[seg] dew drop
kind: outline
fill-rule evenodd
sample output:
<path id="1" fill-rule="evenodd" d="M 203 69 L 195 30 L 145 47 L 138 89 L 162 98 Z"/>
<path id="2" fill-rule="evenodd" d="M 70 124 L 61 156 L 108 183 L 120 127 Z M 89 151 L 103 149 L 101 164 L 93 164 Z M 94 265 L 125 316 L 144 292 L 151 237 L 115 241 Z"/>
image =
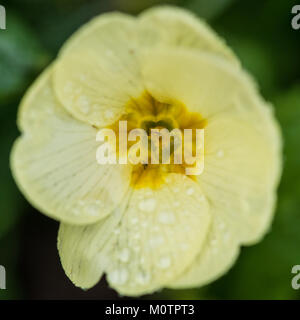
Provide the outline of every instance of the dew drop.
<path id="1" fill-rule="evenodd" d="M 187 189 L 186 194 L 188 195 L 192 195 L 194 193 L 194 189 L 190 187 L 190 188 Z"/>
<path id="2" fill-rule="evenodd" d="M 158 267 L 162 269 L 166 269 L 170 267 L 171 265 L 171 261 L 170 257 L 166 256 L 164 256 L 160 258 L 157 264 Z"/>
<path id="3" fill-rule="evenodd" d="M 137 224 L 138 220 L 135 216 L 134 218 L 130 219 L 132 220 L 130 221 L 132 225 L 133 225 Z"/>
<path id="4" fill-rule="evenodd" d="M 140 259 L 140 264 L 144 265 L 143 264 L 145 263 L 145 259 L 146 258 L 142 257 Z"/>
<path id="5" fill-rule="evenodd" d="M 128 248 L 124 248 L 120 251 L 119 256 L 120 261 L 125 263 L 129 261 L 130 253 L 130 252 Z"/>
<path id="6" fill-rule="evenodd" d="M 170 183 L 172 180 L 170 176 L 167 176 L 165 179 L 166 184 L 167 183 Z"/>
<path id="7" fill-rule="evenodd" d="M 118 283 L 119 274 L 118 270 L 115 270 L 111 272 L 108 275 L 108 280 L 112 283 Z"/>
<path id="8" fill-rule="evenodd" d="M 135 233 L 133 236 L 134 239 L 140 239 L 140 233 Z"/>
<path id="9" fill-rule="evenodd" d="M 225 224 L 222 222 L 221 221 L 218 225 L 218 227 L 220 230 L 224 230 L 225 228 Z"/>
<path id="10" fill-rule="evenodd" d="M 224 155 L 224 151 L 221 149 L 217 151 L 217 157 L 222 158 Z"/>
<path id="11" fill-rule="evenodd" d="M 106 120 L 110 120 L 114 118 L 114 113 L 110 110 L 106 110 L 104 114 L 104 116 Z"/>
<path id="12" fill-rule="evenodd" d="M 79 78 L 80 78 L 81 81 L 86 81 L 87 77 L 86 78 L 86 74 L 80 74 Z"/>
<path id="13" fill-rule="evenodd" d="M 117 269 L 109 273 L 108 276 L 109 281 L 114 284 L 122 285 L 126 283 L 128 278 L 128 273 L 126 269 L 124 268 L 120 268 L 122 269 Z"/>
<path id="14" fill-rule="evenodd" d="M 179 248 L 181 249 L 179 250 L 186 251 L 188 248 L 188 244 L 186 243 L 180 243 Z"/>
<path id="15" fill-rule="evenodd" d="M 161 229 L 157 226 L 154 226 L 153 229 L 154 232 L 159 232 L 160 230 Z"/>
<path id="16" fill-rule="evenodd" d="M 202 196 L 199 196 L 198 200 L 202 202 L 203 201 L 205 200 L 205 196 L 204 195 L 200 195 Z"/>
<path id="17" fill-rule="evenodd" d="M 120 234 L 120 229 L 118 228 L 113 231 L 115 235 L 116 233 L 116 235 Z"/>
<path id="18" fill-rule="evenodd" d="M 78 203 L 80 206 L 84 206 L 85 204 L 86 203 L 82 200 L 79 200 Z"/>
<path id="19" fill-rule="evenodd" d="M 141 201 L 140 201 L 139 205 L 139 209 L 147 212 L 152 212 L 156 207 L 156 200 L 152 198 L 148 198 L 150 199 L 145 199 Z"/>
<path id="20" fill-rule="evenodd" d="M 164 243 L 164 238 L 161 236 L 157 236 L 150 238 L 149 243 L 149 244 L 151 248 L 155 248 Z"/>
<path id="21" fill-rule="evenodd" d="M 180 206 L 180 202 L 179 201 L 175 201 L 174 204 L 175 207 L 179 207 Z"/>
<path id="22" fill-rule="evenodd" d="M 227 242 L 229 241 L 230 237 L 230 233 L 229 232 L 225 232 L 224 237 L 224 241 Z"/>
<path id="23" fill-rule="evenodd" d="M 144 285 L 149 283 L 151 278 L 151 275 L 149 273 L 143 272 L 138 272 L 136 276 L 136 282 L 141 285 Z"/>
<path id="24" fill-rule="evenodd" d="M 90 111 L 90 107 L 89 102 L 87 98 L 88 97 L 82 96 L 80 96 L 77 101 L 78 105 L 79 108 L 82 113 L 86 114 Z"/>
<path id="25" fill-rule="evenodd" d="M 72 212 L 75 216 L 78 216 L 80 214 L 80 210 L 78 208 L 74 208 L 73 207 Z"/>
<path id="26" fill-rule="evenodd" d="M 149 224 L 145 221 L 141 223 L 142 228 L 146 228 L 148 225 Z"/>
<path id="27" fill-rule="evenodd" d="M 158 217 L 158 221 L 163 224 L 173 224 L 175 222 L 175 218 L 173 214 L 174 213 L 168 212 L 162 212 L 160 213 L 159 213 Z"/>
<path id="28" fill-rule="evenodd" d="M 98 216 L 99 214 L 99 204 L 98 206 L 95 202 L 94 204 L 90 204 L 86 207 L 85 211 L 86 209 L 87 214 L 89 214 L 91 216 Z"/>

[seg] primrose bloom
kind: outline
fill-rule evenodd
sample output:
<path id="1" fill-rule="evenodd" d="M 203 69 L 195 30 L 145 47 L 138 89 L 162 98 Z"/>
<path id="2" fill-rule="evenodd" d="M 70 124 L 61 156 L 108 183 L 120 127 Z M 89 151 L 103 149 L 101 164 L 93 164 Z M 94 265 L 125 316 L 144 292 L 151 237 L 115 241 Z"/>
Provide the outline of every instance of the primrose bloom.
<path id="1" fill-rule="evenodd" d="M 236 57 L 218 36 L 203 22 L 184 10 L 170 7 L 158 7 L 146 11 L 137 17 L 116 13 L 102 14 L 75 33 L 62 48 L 57 59 L 38 79 L 22 101 L 18 117 L 18 125 L 22 135 L 16 142 L 12 151 L 11 164 L 14 176 L 20 188 L 28 200 L 43 213 L 61 222 L 58 237 L 58 248 L 64 270 L 74 284 L 85 289 L 93 287 L 105 273 L 110 286 L 122 294 L 132 296 L 150 293 L 161 288 L 186 288 L 204 285 L 225 273 L 237 258 L 240 246 L 252 244 L 260 240 L 269 228 L 272 219 L 281 169 L 281 143 L 280 134 L 271 107 L 260 96 L 254 82 L 242 69 Z M 203 129 L 205 143 L 199 160 L 205 167 L 199 175 L 186 175 L 187 163 L 109 163 L 99 164 L 95 157 L 100 144 L 96 137 L 100 129 L 106 128 L 118 133 L 120 121 L 127 121 L 127 129 L 143 129 L 147 132 L 152 129 L 163 128 L 170 130 Z M 123 158 L 134 142 L 125 146 L 120 144 L 115 152 Z M 163 144 L 157 143 L 156 148 L 163 149 Z M 154 139 L 149 135 L 146 140 Z"/>

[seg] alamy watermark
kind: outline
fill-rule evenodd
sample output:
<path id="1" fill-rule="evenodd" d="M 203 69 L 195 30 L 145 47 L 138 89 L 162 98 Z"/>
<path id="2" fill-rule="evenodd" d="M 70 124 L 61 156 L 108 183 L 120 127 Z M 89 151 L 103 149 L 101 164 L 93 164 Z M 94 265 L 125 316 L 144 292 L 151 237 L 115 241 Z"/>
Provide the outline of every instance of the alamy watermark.
<path id="1" fill-rule="evenodd" d="M 105 128 L 98 131 L 96 141 L 103 142 L 97 149 L 96 157 L 98 164 L 125 164 L 130 163 L 135 165 L 140 164 L 146 165 L 151 164 L 184 164 L 186 175 L 200 175 L 204 169 L 204 129 L 187 129 L 181 130 L 176 128 L 171 131 L 165 128 L 151 128 L 148 133 L 145 129 L 133 129 L 128 132 L 127 127 L 127 121 L 119 121 L 118 134 L 117 138 L 115 131 L 109 128 Z"/>
<path id="2" fill-rule="evenodd" d="M 291 284 L 292 288 L 296 290 L 300 289 L 300 265 L 294 265 L 292 268 L 291 273 L 296 275 L 292 278 Z"/>
<path id="3" fill-rule="evenodd" d="M 6 271 L 4 266 L 0 265 L 0 289 L 6 289 Z"/>
<path id="4" fill-rule="evenodd" d="M 0 28 L 1 30 L 5 30 L 6 28 L 6 11 L 4 6 L 0 5 Z"/>
<path id="5" fill-rule="evenodd" d="M 293 6 L 291 11 L 295 16 L 292 18 L 291 23 L 293 29 L 296 30 L 300 29 L 300 4 L 298 5 Z"/>

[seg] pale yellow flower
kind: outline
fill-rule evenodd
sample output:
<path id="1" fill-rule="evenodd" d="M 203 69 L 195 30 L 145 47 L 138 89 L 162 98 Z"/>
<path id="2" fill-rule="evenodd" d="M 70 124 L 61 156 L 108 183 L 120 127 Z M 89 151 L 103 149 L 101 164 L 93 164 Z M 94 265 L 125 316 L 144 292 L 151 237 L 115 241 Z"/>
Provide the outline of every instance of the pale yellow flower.
<path id="1" fill-rule="evenodd" d="M 75 285 L 85 289 L 94 286 L 105 273 L 110 285 L 122 294 L 135 296 L 152 292 L 163 287 L 174 288 L 186 288 L 204 285 L 225 273 L 236 260 L 241 245 L 248 245 L 259 241 L 270 227 L 276 198 L 276 191 L 281 171 L 281 139 L 271 106 L 261 98 L 253 81 L 242 69 L 236 57 L 218 36 L 203 22 L 184 10 L 168 7 L 158 7 L 146 11 L 136 18 L 120 13 L 103 14 L 79 30 L 63 47 L 57 59 L 38 79 L 22 101 L 18 118 L 18 125 L 22 134 L 15 144 L 11 160 L 14 177 L 25 196 L 40 211 L 61 222 L 58 238 L 58 248 L 64 270 Z M 155 124 L 160 126 L 205 128 L 204 172 L 198 176 L 187 176 L 179 165 L 164 165 L 148 166 L 112 164 L 99 165 L 96 160 L 96 151 L 99 144 L 96 140 L 97 129 L 105 127 L 114 128 L 120 119 L 125 119 L 133 126 Z"/>

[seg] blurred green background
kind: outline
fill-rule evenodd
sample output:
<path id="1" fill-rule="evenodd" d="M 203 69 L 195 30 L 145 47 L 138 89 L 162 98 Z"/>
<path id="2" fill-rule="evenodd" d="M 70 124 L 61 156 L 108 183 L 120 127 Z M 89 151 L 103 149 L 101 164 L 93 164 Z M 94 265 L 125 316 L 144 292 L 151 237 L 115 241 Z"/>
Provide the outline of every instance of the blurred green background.
<path id="1" fill-rule="evenodd" d="M 280 0 L 253 1 L 249 0 L 176 0 L 165 1 L 153 0 L 29 0 L 0 0 L 0 4 L 6 6 L 7 16 L 7 30 L 0 30 L 0 169 L 0 265 L 5 265 L 7 272 L 7 290 L 0 290 L 0 299 L 120 299 L 117 293 L 108 288 L 104 278 L 95 288 L 86 292 L 74 287 L 65 275 L 60 265 L 56 244 L 58 223 L 40 214 L 26 202 L 14 184 L 8 165 L 10 149 L 18 133 L 15 122 L 17 109 L 21 98 L 28 87 L 37 76 L 55 57 L 58 50 L 67 38 L 80 26 L 91 18 L 103 12 L 115 10 L 136 14 L 143 10 L 156 4 L 168 3 L 188 8 L 207 21 L 217 32 L 223 36 L 239 57 L 247 70 L 254 75 L 258 82 L 263 96 L 274 104 L 276 113 L 281 125 L 284 137 L 284 171 L 280 187 L 277 210 L 271 231 L 262 242 L 255 246 L 243 248 L 238 261 L 228 274 L 212 284 L 198 289 L 184 290 L 165 290 L 144 298 L 189 299 L 300 299 L 300 292 L 291 288 L 291 267 L 300 263 L 300 79 L 300 31 L 293 30 L 291 26 L 291 9 L 298 1 Z"/>

